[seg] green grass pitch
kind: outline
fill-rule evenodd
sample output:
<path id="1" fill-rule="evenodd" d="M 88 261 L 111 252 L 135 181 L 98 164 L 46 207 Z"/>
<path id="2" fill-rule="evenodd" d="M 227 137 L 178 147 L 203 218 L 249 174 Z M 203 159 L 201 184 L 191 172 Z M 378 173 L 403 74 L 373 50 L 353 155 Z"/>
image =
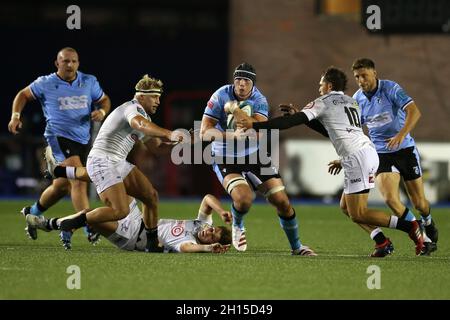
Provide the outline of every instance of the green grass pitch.
<path id="1" fill-rule="evenodd" d="M 414 257 L 414 246 L 405 233 L 394 230 L 385 230 L 385 234 L 394 241 L 395 253 L 388 258 L 376 259 L 367 257 L 373 248 L 373 243 L 365 232 L 340 213 L 338 206 L 295 206 L 300 226 L 301 241 L 316 250 L 318 257 L 291 256 L 288 243 L 280 226 L 273 208 L 265 204 L 255 204 L 246 219 L 248 250 L 242 254 L 232 249 L 224 255 L 204 254 L 153 254 L 120 251 L 103 238 L 99 245 L 94 247 L 89 244 L 80 230 L 74 234 L 72 251 L 65 251 L 59 243 L 58 233 L 39 232 L 39 237 L 35 242 L 25 237 L 24 220 L 17 212 L 29 202 L 21 201 L 1 201 L 0 206 L 1 217 L 0 232 L 0 299 L 159 299 L 163 300 L 206 299 L 234 300 L 239 299 L 279 299 L 286 300 L 309 299 L 450 299 L 450 213 L 448 209 L 433 209 L 433 215 L 440 232 L 439 249 L 430 257 Z M 162 202 L 160 206 L 160 217 L 188 219 L 195 217 L 198 207 L 198 202 Z M 67 273 L 67 268 L 72 265 L 79 266 L 81 289 L 68 289 L 66 283 L 71 274 Z M 367 289 L 367 279 L 373 274 L 366 272 L 371 264 L 380 267 L 380 289 Z M 59 216 L 72 213 L 71 202 L 63 201 L 47 212 L 47 216 Z"/>

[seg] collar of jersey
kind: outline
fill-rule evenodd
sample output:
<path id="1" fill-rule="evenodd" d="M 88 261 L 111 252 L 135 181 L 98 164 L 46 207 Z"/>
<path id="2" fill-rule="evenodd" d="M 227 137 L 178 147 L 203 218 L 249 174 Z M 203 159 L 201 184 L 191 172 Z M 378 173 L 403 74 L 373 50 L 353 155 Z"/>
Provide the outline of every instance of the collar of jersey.
<path id="1" fill-rule="evenodd" d="M 344 95 L 344 92 L 342 91 L 332 91 L 328 94 L 339 94 Z"/>
<path id="2" fill-rule="evenodd" d="M 78 83 L 80 78 L 79 73 L 77 70 L 76 74 L 76 78 L 71 82 L 65 80 L 60 77 L 59 76 L 55 71 L 54 74 L 54 75 L 57 80 L 58 81 L 66 84 L 70 86 L 74 84 L 76 84 Z"/>

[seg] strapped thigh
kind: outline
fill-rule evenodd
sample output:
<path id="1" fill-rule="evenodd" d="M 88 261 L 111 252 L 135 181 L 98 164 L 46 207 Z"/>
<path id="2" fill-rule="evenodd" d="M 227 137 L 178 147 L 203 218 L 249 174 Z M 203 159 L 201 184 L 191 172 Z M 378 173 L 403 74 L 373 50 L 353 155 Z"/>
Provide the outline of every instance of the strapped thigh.
<path id="1" fill-rule="evenodd" d="M 283 185 L 281 186 L 276 186 L 270 189 L 264 193 L 264 197 L 267 199 L 272 195 L 278 192 L 285 190 L 285 186 Z"/>
<path id="2" fill-rule="evenodd" d="M 231 195 L 231 193 L 234 188 L 239 185 L 244 184 L 248 185 L 248 183 L 245 178 L 241 177 L 235 177 L 237 178 L 230 179 L 230 180 L 227 184 L 225 188 L 227 192 L 227 193 Z"/>

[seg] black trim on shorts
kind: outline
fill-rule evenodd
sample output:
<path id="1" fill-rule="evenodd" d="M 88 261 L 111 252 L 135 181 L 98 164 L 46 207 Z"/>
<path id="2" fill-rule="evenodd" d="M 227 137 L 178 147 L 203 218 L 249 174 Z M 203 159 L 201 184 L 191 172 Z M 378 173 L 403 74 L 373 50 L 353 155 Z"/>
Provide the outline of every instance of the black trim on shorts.
<path id="1" fill-rule="evenodd" d="M 57 141 L 59 145 L 61 151 L 64 155 L 66 159 L 73 156 L 79 156 L 81 161 L 83 165 L 86 165 L 86 161 L 89 147 L 89 144 L 82 144 L 78 142 L 62 137 L 58 136 Z"/>
<path id="2" fill-rule="evenodd" d="M 370 189 L 365 189 L 357 192 L 351 193 L 348 194 L 365 194 L 369 193 Z"/>

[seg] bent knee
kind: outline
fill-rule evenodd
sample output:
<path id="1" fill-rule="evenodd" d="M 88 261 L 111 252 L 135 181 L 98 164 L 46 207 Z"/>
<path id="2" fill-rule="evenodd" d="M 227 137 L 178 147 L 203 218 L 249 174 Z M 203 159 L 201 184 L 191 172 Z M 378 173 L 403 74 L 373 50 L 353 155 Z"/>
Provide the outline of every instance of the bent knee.
<path id="1" fill-rule="evenodd" d="M 113 213 L 115 220 L 120 220 L 124 218 L 129 215 L 130 210 L 129 206 L 121 206 L 117 208 L 113 208 L 114 212 Z"/>
<path id="2" fill-rule="evenodd" d="M 253 196 L 250 194 L 240 194 L 240 195 L 232 197 L 233 199 L 233 203 L 235 208 L 239 211 L 245 212 L 249 211 L 252 205 L 253 200 Z"/>
<path id="3" fill-rule="evenodd" d="M 159 196 L 157 190 L 153 188 L 150 189 L 150 190 L 143 195 L 143 199 L 138 199 L 140 200 L 145 204 L 148 206 L 150 206 L 153 204 L 157 203 L 159 199 Z"/>

